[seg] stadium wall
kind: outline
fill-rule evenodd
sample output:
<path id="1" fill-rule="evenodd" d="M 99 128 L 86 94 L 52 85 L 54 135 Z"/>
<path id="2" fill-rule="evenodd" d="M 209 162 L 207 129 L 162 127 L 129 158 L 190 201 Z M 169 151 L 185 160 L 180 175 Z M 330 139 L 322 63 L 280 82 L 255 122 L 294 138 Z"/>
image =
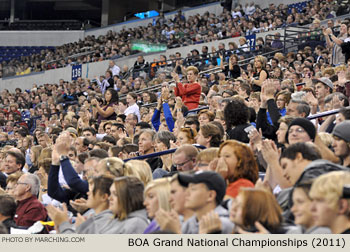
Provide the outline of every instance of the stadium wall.
<path id="1" fill-rule="evenodd" d="M 7 89 L 11 91 L 14 91 L 16 87 L 24 89 L 31 89 L 34 83 L 40 85 L 47 83 L 58 83 L 59 79 L 63 79 L 67 81 L 71 81 L 72 77 L 72 67 L 68 65 L 68 67 L 56 69 L 38 73 L 33 73 L 28 75 L 8 77 L 4 78 L 0 81 L 0 90 Z M 227 49 L 228 47 L 228 42 L 235 42 L 238 44 L 239 37 L 236 38 L 233 38 L 205 43 L 170 49 L 164 52 L 160 53 L 156 53 L 144 55 L 145 60 L 152 63 L 154 58 L 159 59 L 159 55 L 162 54 L 166 55 L 167 57 L 171 54 L 175 54 L 175 52 L 180 52 L 184 58 L 192 49 L 196 49 L 201 52 L 201 47 L 204 45 L 208 46 L 210 51 L 212 46 L 218 47 L 219 43 L 225 43 Z M 82 78 L 88 78 L 92 79 L 96 76 L 103 75 L 105 71 L 108 67 L 108 60 L 105 61 L 89 63 L 82 65 Z M 116 63 L 121 69 L 124 64 L 125 65 L 132 67 L 138 56 L 132 55 L 128 57 L 125 57 L 115 60 Z M 256 36 L 265 38 L 267 34 L 272 34 L 278 31 L 283 35 L 283 29 L 279 29 L 271 32 L 260 33 Z"/>
<path id="2" fill-rule="evenodd" d="M 86 31 L 0 31 L 0 45 L 17 46 L 58 46 L 76 41 L 90 35 L 96 35 L 94 36 L 105 35 L 110 29 L 117 32 L 121 30 L 126 26 L 130 28 L 141 26 L 146 26 L 153 21 L 153 17 L 148 19 L 138 20 L 133 20 L 100 28 L 91 29 Z M 198 13 L 202 15 L 207 11 L 218 15 L 222 12 L 222 8 L 219 2 L 208 4 L 182 10 L 184 14 L 186 16 L 194 15 Z M 274 3 L 277 5 L 281 3 L 289 4 L 299 2 L 302 0 L 258 0 L 254 1 L 263 8 L 267 8 L 270 3 Z M 177 12 L 176 11 L 165 14 L 166 18 L 174 18 Z M 246 3 L 253 2 L 250 0 L 240 0 L 240 2 L 244 7 Z"/>
<path id="3" fill-rule="evenodd" d="M 77 41 L 80 39 L 84 39 L 84 31 L 0 31 L 0 45 L 5 46 L 60 46 L 64 44 Z"/>

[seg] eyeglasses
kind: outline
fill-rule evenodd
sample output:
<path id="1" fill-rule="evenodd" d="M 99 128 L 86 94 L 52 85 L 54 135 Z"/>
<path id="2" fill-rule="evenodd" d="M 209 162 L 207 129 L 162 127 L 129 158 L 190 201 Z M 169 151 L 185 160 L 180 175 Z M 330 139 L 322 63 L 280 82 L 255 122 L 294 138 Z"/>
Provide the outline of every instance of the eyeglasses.
<path id="1" fill-rule="evenodd" d="M 17 182 L 16 185 L 16 186 L 19 185 L 28 185 L 28 183 L 21 182 Z"/>
<path id="2" fill-rule="evenodd" d="M 299 133 L 303 133 L 306 131 L 302 128 L 298 128 L 294 130 L 290 129 L 288 132 L 288 134 L 292 134 L 294 132 Z"/>
<path id="3" fill-rule="evenodd" d="M 190 159 L 180 164 L 174 164 L 174 166 L 178 167 L 182 167 L 183 166 L 190 161 L 193 161 Z"/>

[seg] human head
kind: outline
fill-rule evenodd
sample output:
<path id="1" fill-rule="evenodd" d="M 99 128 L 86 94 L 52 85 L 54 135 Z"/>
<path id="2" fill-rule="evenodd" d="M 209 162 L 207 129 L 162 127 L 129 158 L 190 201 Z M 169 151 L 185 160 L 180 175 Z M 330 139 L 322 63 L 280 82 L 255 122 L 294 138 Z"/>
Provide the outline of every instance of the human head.
<path id="1" fill-rule="evenodd" d="M 4 171 L 7 175 L 9 175 L 17 171 L 19 171 L 24 167 L 25 163 L 25 159 L 23 155 L 23 154 L 13 151 L 8 151 L 6 154 L 5 160 Z"/>
<path id="2" fill-rule="evenodd" d="M 293 186 L 297 181 L 303 172 L 306 166 L 311 162 L 318 159 L 321 159 L 321 155 L 319 151 L 315 145 L 311 143 L 300 142 L 291 145 L 287 147 L 280 157 L 280 164 L 282 169 L 283 177 L 289 182 L 289 186 Z"/>
<path id="3" fill-rule="evenodd" d="M 198 153 L 198 154 L 196 158 L 196 164 L 194 170 L 198 171 L 201 170 L 209 170 L 209 166 L 210 162 L 214 160 L 217 156 L 218 157 L 219 148 L 207 148 Z"/>
<path id="4" fill-rule="evenodd" d="M 333 137 L 333 142 L 332 146 L 334 150 L 335 155 L 343 159 L 343 160 L 348 157 L 349 157 L 350 153 L 350 133 L 349 135 L 350 129 L 350 120 L 345 120 L 335 126 L 332 133 Z"/>
<path id="5" fill-rule="evenodd" d="M 154 136 L 153 142 L 154 140 L 155 144 L 155 148 L 157 152 L 162 151 L 168 149 L 170 149 L 170 145 L 172 141 L 174 143 L 176 142 L 176 138 L 174 134 L 172 132 L 166 131 L 158 131 Z"/>
<path id="6" fill-rule="evenodd" d="M 296 118 L 287 115 L 282 117 L 278 120 L 279 126 L 279 127 L 276 133 L 277 137 L 277 139 L 278 143 L 283 144 L 287 143 L 286 142 L 286 137 L 285 137 L 288 130 L 288 125 Z"/>
<path id="7" fill-rule="evenodd" d="M 322 175 L 317 178 L 313 183 L 310 192 L 310 196 L 312 199 L 312 204 L 311 208 L 312 214 L 314 218 L 316 226 L 320 226 L 329 227 L 333 233 L 340 233 L 345 230 L 339 230 L 339 223 L 345 223 L 349 222 L 350 216 L 350 201 L 349 188 L 348 190 L 350 182 L 350 173 L 347 171 L 334 171 Z"/>
<path id="8" fill-rule="evenodd" d="M 17 204 L 16 204 L 15 200 L 12 196 L 5 194 L 1 194 L 0 197 L 0 217 L 4 218 L 8 217 L 7 218 L 13 219 L 16 213 Z M 0 223 L 2 222 L 1 220 Z"/>
<path id="9" fill-rule="evenodd" d="M 228 170 L 224 171 L 217 170 L 221 175 L 231 183 L 241 178 L 247 179 L 254 183 L 258 180 L 258 166 L 255 160 L 254 154 L 249 147 L 245 144 L 235 140 L 227 140 L 220 145 L 218 157 L 226 163 Z"/>
<path id="10" fill-rule="evenodd" d="M 305 118 L 296 118 L 289 124 L 287 133 L 286 134 L 286 142 L 290 144 L 293 144 L 299 142 L 303 142 L 314 141 L 314 140 L 316 136 L 316 131 L 315 127 L 312 122 Z"/>
<path id="11" fill-rule="evenodd" d="M 215 125 L 213 123 L 209 123 L 201 126 L 200 129 L 196 138 L 197 144 L 199 144 L 208 147 L 219 147 L 222 141 L 222 135 L 219 128 Z"/>
<path id="12" fill-rule="evenodd" d="M 170 179 L 168 178 L 160 178 L 150 182 L 145 188 L 144 193 L 144 206 L 146 207 L 147 213 L 149 218 L 152 219 L 155 217 L 155 213 L 160 209 L 162 209 L 166 211 L 170 211 L 170 205 L 169 201 L 170 191 Z"/>
<path id="13" fill-rule="evenodd" d="M 195 147 L 191 145 L 185 144 L 177 149 L 173 155 L 172 159 L 174 167 L 175 165 L 178 171 L 186 171 L 193 170 L 195 162 L 196 157 L 198 153 L 198 151 Z"/>
<path id="14" fill-rule="evenodd" d="M 87 203 L 86 202 L 87 207 L 94 209 L 98 208 L 101 204 L 105 204 L 108 206 L 109 204 L 108 199 L 110 196 L 110 188 L 114 180 L 114 177 L 106 175 L 102 175 L 93 178 L 90 180 L 89 187 Z"/>
<path id="15" fill-rule="evenodd" d="M 111 176 L 118 177 L 124 176 L 124 170 L 125 166 L 124 161 L 116 157 L 106 157 L 108 158 L 101 159 L 98 164 L 96 168 L 95 166 L 95 175 L 99 175 L 106 174 Z"/>
<path id="16" fill-rule="evenodd" d="M 110 189 L 111 194 L 109 198 L 110 200 L 110 209 L 116 217 L 121 221 L 125 220 L 129 214 L 135 211 L 143 209 L 143 196 L 144 186 L 142 182 L 138 178 L 134 177 L 129 177 L 123 176 L 125 177 L 120 177 L 115 179 Z"/>
<path id="17" fill-rule="evenodd" d="M 232 204 L 230 212 L 230 220 L 245 230 L 250 231 L 255 230 L 255 223 L 258 222 L 262 224 L 265 228 L 271 232 L 277 231 L 281 224 L 283 220 L 282 215 L 282 211 L 280 207 L 272 193 L 268 191 L 259 189 L 251 188 L 241 188 L 239 193 L 237 197 Z"/>
<path id="18" fill-rule="evenodd" d="M 215 114 L 207 109 L 203 110 L 201 110 L 198 114 L 198 120 L 201 126 L 202 125 L 206 124 L 214 120 L 215 118 Z"/>
<path id="19" fill-rule="evenodd" d="M 312 183 L 310 182 L 306 182 L 295 185 L 295 186 L 293 190 L 292 195 L 293 206 L 291 207 L 291 211 L 294 217 L 294 223 L 303 227 L 306 229 L 308 229 L 314 226 L 314 221 L 312 215 L 311 208 L 311 204 L 312 202 L 310 196 L 309 198 L 309 194 L 311 187 Z"/>
<path id="20" fill-rule="evenodd" d="M 227 129 L 231 129 L 234 126 L 236 126 L 244 124 L 248 122 L 249 117 L 248 108 L 241 99 L 234 99 L 228 103 L 224 109 L 224 113 L 226 125 Z M 236 115 L 234 116 L 231 115 Z"/>
<path id="21" fill-rule="evenodd" d="M 195 139 L 197 135 L 197 131 L 196 130 L 189 127 L 182 127 L 179 132 L 177 137 L 177 141 L 182 145 L 187 144 L 193 144 L 197 141 Z"/>
<path id="22" fill-rule="evenodd" d="M 153 180 L 152 175 L 152 171 L 150 166 L 146 161 L 142 160 L 131 160 L 126 163 L 124 172 L 125 176 L 133 176 L 138 178 L 144 185 L 146 187 L 150 181 L 151 182 Z"/>
<path id="23" fill-rule="evenodd" d="M 153 140 L 156 133 L 154 130 L 148 129 L 146 129 L 141 131 L 138 144 L 140 153 L 145 154 L 149 154 L 154 152 L 154 148 L 155 144 Z"/>
<path id="24" fill-rule="evenodd" d="M 23 200 L 33 196 L 31 195 L 38 196 L 40 188 L 40 180 L 37 175 L 29 173 L 26 173 L 21 176 L 18 180 L 14 191 L 14 195 L 17 201 L 18 200 Z"/>
<path id="25" fill-rule="evenodd" d="M 190 209 L 194 211 L 198 210 L 203 207 L 207 203 L 213 203 L 218 206 L 222 201 L 225 195 L 226 189 L 226 184 L 225 180 L 221 176 L 221 175 L 213 171 L 198 171 L 193 174 L 189 174 L 181 173 L 178 174 L 178 180 L 181 185 L 185 187 L 188 187 L 186 193 L 186 198 L 185 207 Z M 202 199 L 195 197 L 200 195 L 205 196 L 203 195 L 209 196 Z M 196 189 L 202 190 L 202 193 L 198 194 Z M 202 185 L 202 187 L 197 186 L 195 185 Z"/>

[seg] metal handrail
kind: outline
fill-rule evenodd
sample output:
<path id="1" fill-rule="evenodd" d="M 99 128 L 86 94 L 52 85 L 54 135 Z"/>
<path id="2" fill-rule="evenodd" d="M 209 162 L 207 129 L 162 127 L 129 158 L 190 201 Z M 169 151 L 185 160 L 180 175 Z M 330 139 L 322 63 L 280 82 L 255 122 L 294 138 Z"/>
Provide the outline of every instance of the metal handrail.
<path id="1" fill-rule="evenodd" d="M 178 148 L 173 148 L 175 149 L 164 150 L 166 151 L 157 152 L 145 155 L 139 156 L 138 156 L 131 158 L 123 160 L 125 162 L 132 160 L 142 160 L 165 155 L 174 153 L 177 149 Z M 206 149 L 206 147 L 198 144 L 192 144 L 192 146 L 193 146 L 200 149 Z"/>
<path id="2" fill-rule="evenodd" d="M 324 117 L 339 113 L 340 111 L 340 109 L 336 109 L 328 111 L 318 113 L 307 117 L 307 119 L 311 120 L 316 119 L 322 117 Z M 350 106 L 346 107 L 343 108 L 350 109 Z"/>

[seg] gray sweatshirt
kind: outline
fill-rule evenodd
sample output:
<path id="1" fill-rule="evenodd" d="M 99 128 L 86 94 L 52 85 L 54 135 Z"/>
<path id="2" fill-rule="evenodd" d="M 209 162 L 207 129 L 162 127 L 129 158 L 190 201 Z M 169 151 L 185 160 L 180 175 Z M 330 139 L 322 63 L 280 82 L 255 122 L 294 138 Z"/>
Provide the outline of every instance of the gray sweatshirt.
<path id="1" fill-rule="evenodd" d="M 100 229 L 105 226 L 107 222 L 111 220 L 113 217 L 113 215 L 111 211 L 107 209 L 107 210 L 101 212 L 101 213 L 93 215 L 90 217 L 78 227 L 75 229 L 74 225 L 70 224 L 69 222 L 65 222 L 60 225 L 59 228 L 59 232 L 63 234 L 79 233 L 80 234 L 94 234 L 95 231 Z"/>
<path id="2" fill-rule="evenodd" d="M 222 225 L 222 229 L 221 233 L 224 234 L 230 234 L 233 232 L 234 224 L 228 219 L 229 213 L 225 208 L 220 205 L 213 210 L 219 215 Z M 199 232 L 199 224 L 195 214 L 184 223 L 183 222 L 182 229 L 182 233 L 185 234 L 198 234 Z"/>

